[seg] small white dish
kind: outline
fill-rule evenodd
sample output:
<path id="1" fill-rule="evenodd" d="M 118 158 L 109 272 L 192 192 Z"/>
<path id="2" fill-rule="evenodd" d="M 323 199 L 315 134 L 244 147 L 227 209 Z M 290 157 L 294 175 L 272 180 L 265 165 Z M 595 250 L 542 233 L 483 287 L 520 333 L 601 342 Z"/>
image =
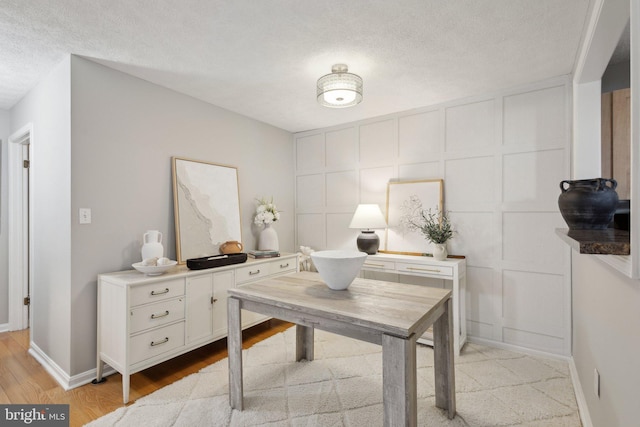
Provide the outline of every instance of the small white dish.
<path id="1" fill-rule="evenodd" d="M 336 290 L 346 290 L 358 274 L 368 254 L 363 252 L 339 250 L 329 250 L 327 251 L 318 251 L 310 254 L 314 264 L 320 275 L 329 288 Z"/>
<path id="2" fill-rule="evenodd" d="M 158 266 L 144 266 L 142 262 L 135 263 L 131 265 L 138 271 L 148 276 L 155 276 L 163 274 L 172 268 L 177 265 L 177 261 L 171 261 L 167 264 Z"/>

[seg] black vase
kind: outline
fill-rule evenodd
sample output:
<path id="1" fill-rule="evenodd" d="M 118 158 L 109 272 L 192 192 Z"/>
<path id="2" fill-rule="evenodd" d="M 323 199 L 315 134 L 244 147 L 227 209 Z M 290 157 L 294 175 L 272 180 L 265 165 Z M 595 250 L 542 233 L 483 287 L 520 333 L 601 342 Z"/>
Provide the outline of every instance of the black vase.
<path id="1" fill-rule="evenodd" d="M 606 229 L 612 221 L 618 202 L 618 195 L 616 191 L 617 183 L 614 179 L 595 178 L 582 180 L 565 180 L 560 182 L 561 193 L 558 199 L 558 204 L 562 215 L 570 230 L 601 229 Z"/>

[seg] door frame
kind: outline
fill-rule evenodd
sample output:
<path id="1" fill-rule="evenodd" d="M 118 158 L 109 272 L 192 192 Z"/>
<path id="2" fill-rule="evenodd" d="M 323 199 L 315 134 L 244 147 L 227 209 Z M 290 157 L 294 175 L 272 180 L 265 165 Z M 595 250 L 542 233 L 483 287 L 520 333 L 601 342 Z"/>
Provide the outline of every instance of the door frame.
<path id="1" fill-rule="evenodd" d="M 29 306 L 24 305 L 24 298 L 29 295 L 29 282 L 33 275 L 33 259 L 33 232 L 28 232 L 28 241 L 25 241 L 23 232 L 25 227 L 33 224 L 32 193 L 33 184 L 31 166 L 28 170 L 29 191 L 28 195 L 24 195 L 23 164 L 23 146 L 28 143 L 28 149 L 30 164 L 33 160 L 33 124 L 29 123 L 11 135 L 8 140 L 8 260 L 8 301 L 9 331 L 26 329 L 30 323 L 30 313 Z M 28 196 L 28 209 L 25 213 L 24 202 L 24 196 Z"/>

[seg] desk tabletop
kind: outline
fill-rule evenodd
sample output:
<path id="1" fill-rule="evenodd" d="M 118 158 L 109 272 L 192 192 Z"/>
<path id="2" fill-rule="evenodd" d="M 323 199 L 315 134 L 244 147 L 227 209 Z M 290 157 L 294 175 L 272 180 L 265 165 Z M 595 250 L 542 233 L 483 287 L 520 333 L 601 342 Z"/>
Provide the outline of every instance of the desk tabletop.
<path id="1" fill-rule="evenodd" d="M 451 297 L 451 291 L 445 289 L 383 281 L 356 278 L 347 290 L 339 291 L 332 290 L 323 282 L 318 273 L 302 272 L 263 280 L 229 290 L 230 296 L 245 300 L 266 304 L 288 310 L 311 314 L 336 320 L 355 324 L 382 332 L 404 337 L 408 337 L 420 329 L 425 319 L 429 317 Z"/>

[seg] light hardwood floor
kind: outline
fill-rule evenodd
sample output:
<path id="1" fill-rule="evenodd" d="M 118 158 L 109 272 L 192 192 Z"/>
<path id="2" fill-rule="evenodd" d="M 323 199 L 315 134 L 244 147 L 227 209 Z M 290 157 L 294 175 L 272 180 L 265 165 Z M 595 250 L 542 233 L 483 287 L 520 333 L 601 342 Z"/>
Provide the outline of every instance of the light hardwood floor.
<path id="1" fill-rule="evenodd" d="M 70 427 L 81 426 L 122 406 L 122 383 L 120 374 L 115 374 L 108 377 L 106 382 L 97 385 L 89 384 L 67 391 L 63 390 L 60 386 L 28 352 L 29 344 L 29 330 L 0 333 L 0 403 L 70 404 Z M 226 338 L 135 374 L 131 376 L 130 405 L 139 398 L 176 381 L 213 363 L 227 357 Z M 243 332 L 243 348 L 247 348 L 260 341 L 289 328 L 293 324 L 273 319 Z"/>

